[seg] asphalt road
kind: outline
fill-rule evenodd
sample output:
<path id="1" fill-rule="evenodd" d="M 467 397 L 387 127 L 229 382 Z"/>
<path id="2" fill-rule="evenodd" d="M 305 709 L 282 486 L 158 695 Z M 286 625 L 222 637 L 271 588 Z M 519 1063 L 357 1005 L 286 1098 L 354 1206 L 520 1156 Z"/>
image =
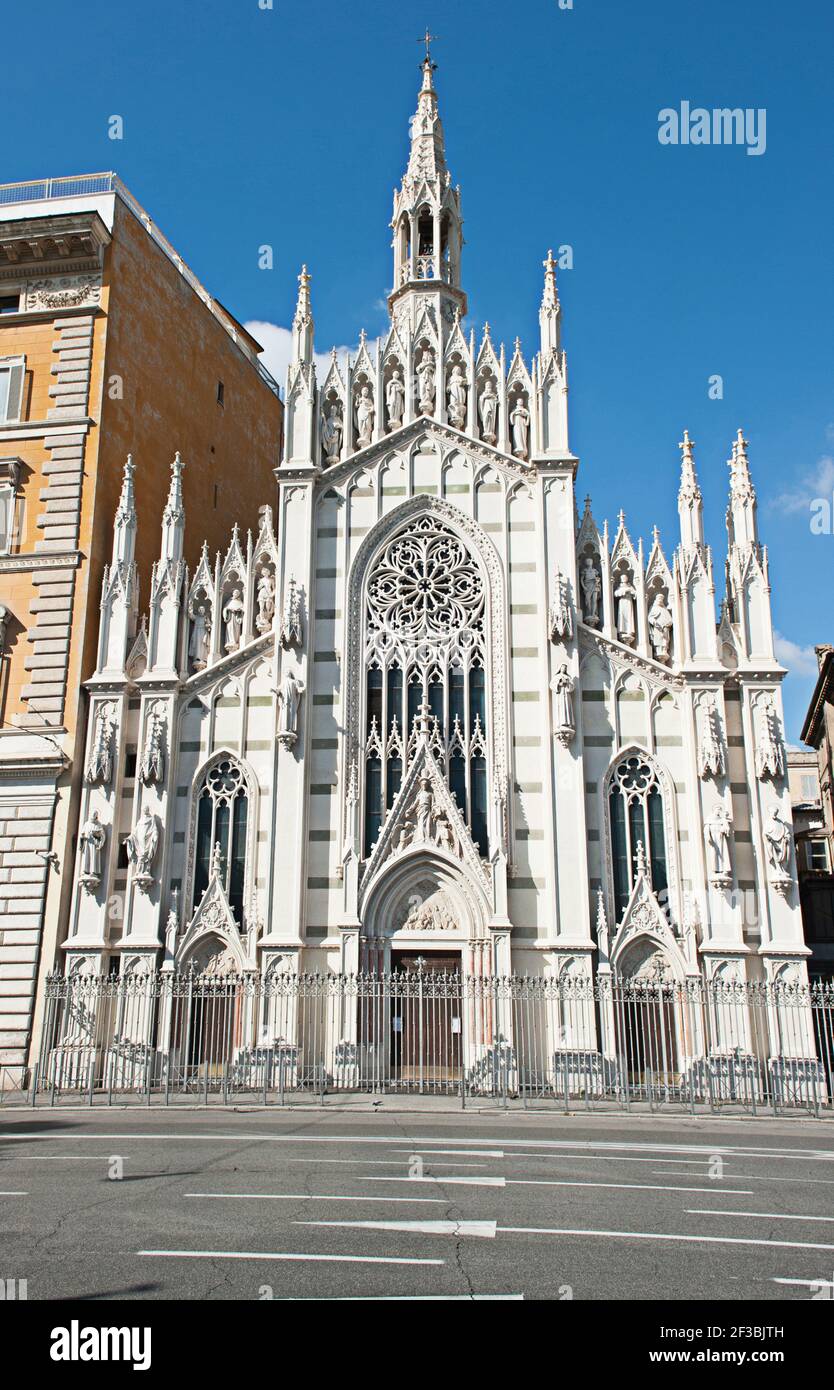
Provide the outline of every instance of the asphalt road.
<path id="1" fill-rule="evenodd" d="M 199 1111 L 160 1114 L 141 1110 L 0 1112 L 0 1279 L 27 1279 L 29 1299 L 198 1299 L 443 1298 L 808 1300 L 815 1293 L 834 1294 L 834 1126 L 830 1122 L 514 1115 Z"/>

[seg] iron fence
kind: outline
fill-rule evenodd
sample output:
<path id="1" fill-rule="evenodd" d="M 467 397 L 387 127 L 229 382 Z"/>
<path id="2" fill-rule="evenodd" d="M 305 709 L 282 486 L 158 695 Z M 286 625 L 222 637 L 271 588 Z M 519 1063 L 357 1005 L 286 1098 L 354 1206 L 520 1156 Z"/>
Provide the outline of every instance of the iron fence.
<path id="1" fill-rule="evenodd" d="M 682 1107 L 691 1110 L 830 1110 L 834 1091 L 834 987 L 714 982 L 637 981 L 603 973 L 593 980 L 526 976 L 486 977 L 419 968 L 410 971 L 358 975 L 279 973 L 232 975 L 163 972 L 101 977 L 53 975 L 47 980 L 43 1034 L 27 1090 L 30 1103 L 138 1099 L 149 1103 L 290 1103 L 354 1093 L 436 1095 L 493 1105 L 555 1103 L 566 1108 L 603 1106 Z"/>

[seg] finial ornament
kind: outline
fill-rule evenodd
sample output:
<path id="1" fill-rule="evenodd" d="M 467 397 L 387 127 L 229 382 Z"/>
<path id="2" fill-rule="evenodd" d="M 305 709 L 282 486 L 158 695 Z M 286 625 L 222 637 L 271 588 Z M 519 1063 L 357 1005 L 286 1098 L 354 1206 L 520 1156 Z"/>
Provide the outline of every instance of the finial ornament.
<path id="1" fill-rule="evenodd" d="M 424 35 L 417 41 L 425 44 L 425 56 L 424 63 L 429 63 L 434 71 L 436 64 L 433 64 L 431 58 L 431 43 L 438 40 L 438 35 L 432 35 L 427 27 Z"/>

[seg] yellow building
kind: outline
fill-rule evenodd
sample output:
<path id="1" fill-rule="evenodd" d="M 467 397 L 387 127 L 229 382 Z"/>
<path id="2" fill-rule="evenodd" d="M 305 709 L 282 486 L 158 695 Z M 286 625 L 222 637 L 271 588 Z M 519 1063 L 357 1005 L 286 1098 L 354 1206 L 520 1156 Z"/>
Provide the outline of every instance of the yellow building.
<path id="1" fill-rule="evenodd" d="M 84 744 L 84 681 L 94 669 L 103 571 L 112 547 L 112 526 L 127 452 L 134 456 L 138 532 L 139 612 L 147 592 L 175 450 L 183 456 L 185 502 L 212 548 L 226 547 L 230 518 L 255 527 L 259 503 L 269 494 L 281 447 L 282 409 L 277 386 L 258 360 L 259 344 L 202 286 L 115 174 L 103 174 L 0 186 L 0 1086 L 18 1078 L 27 1058 L 38 978 L 54 965 L 60 941 L 62 904 L 71 884 L 79 766 Z M 186 549 L 186 561 L 193 570 L 199 557 Z"/>

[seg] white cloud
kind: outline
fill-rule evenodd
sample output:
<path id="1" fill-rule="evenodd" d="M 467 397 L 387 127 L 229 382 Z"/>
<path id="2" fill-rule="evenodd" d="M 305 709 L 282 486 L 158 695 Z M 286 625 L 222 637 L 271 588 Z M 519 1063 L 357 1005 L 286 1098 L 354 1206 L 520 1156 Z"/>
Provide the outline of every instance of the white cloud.
<path id="1" fill-rule="evenodd" d="M 834 457 L 825 454 L 819 460 L 815 469 L 805 473 L 794 487 L 769 500 L 768 508 L 786 513 L 797 513 L 809 510 L 813 501 L 821 497 L 830 500 L 834 491 Z"/>
<path id="2" fill-rule="evenodd" d="M 800 646 L 785 637 L 774 629 L 774 644 L 777 660 L 788 669 L 789 673 L 803 679 L 816 678 L 818 671 L 818 661 L 813 646 Z"/>
<path id="3" fill-rule="evenodd" d="M 287 369 L 291 358 L 292 346 L 292 335 L 290 329 L 267 321 L 247 321 L 244 326 L 263 347 L 261 360 L 284 391 Z M 331 352 L 313 354 L 319 383 L 323 382 L 330 365 Z M 336 351 L 340 366 L 343 371 L 346 355 L 356 356 L 358 345 L 349 347 L 343 345 L 337 347 Z"/>

